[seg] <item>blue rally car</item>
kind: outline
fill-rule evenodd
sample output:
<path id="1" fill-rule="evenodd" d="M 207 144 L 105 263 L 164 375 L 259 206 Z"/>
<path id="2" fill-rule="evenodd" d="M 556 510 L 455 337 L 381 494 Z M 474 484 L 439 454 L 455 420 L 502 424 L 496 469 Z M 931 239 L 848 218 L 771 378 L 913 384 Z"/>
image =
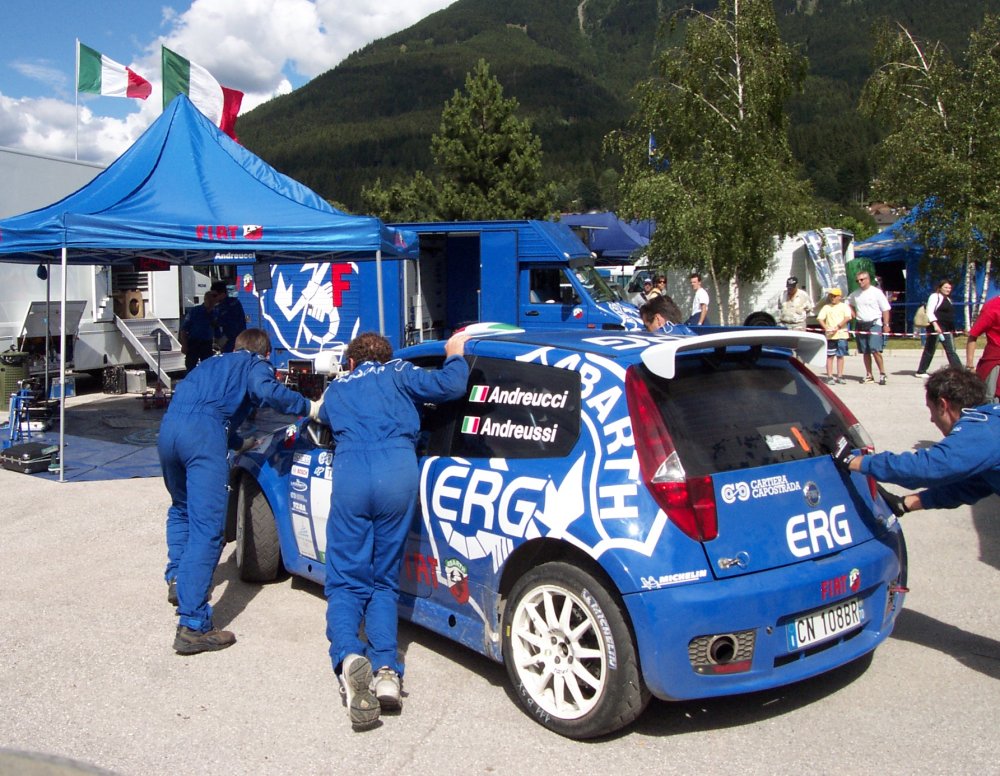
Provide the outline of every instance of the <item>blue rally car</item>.
<path id="1" fill-rule="evenodd" d="M 623 332 L 520 331 L 469 340 L 465 353 L 472 369 L 465 399 L 424 410 L 419 505 L 403 560 L 400 616 L 504 663 L 516 695 L 529 715 L 559 734 L 581 739 L 605 734 L 633 722 L 651 697 L 691 699 L 767 689 L 819 674 L 868 654 L 889 636 L 905 595 L 906 553 L 902 531 L 872 479 L 840 471 L 830 454 L 846 439 L 854 449 L 872 449 L 870 438 L 849 410 L 799 359 L 823 361 L 825 343 L 820 335 L 780 330 L 746 329 L 679 336 Z M 272 581 L 282 569 L 322 584 L 328 509 L 336 495 L 329 430 L 305 419 L 274 434 L 235 465 L 228 527 L 243 580 Z M 403 349 L 398 356 L 427 367 L 441 365 L 443 342 Z"/>

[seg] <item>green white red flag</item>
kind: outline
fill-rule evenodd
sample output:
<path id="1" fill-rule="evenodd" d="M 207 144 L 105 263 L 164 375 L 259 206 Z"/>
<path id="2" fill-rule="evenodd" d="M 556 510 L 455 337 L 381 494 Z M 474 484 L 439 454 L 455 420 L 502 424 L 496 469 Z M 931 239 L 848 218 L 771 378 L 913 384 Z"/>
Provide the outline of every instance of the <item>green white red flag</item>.
<path id="1" fill-rule="evenodd" d="M 78 42 L 78 76 L 77 91 L 111 96 L 145 99 L 151 94 L 151 83 L 132 70 L 89 47 Z"/>
<path id="2" fill-rule="evenodd" d="M 236 140 L 235 127 L 243 96 L 243 92 L 222 86 L 206 69 L 162 46 L 163 109 L 179 94 L 185 94 L 198 109 L 226 134 Z"/>

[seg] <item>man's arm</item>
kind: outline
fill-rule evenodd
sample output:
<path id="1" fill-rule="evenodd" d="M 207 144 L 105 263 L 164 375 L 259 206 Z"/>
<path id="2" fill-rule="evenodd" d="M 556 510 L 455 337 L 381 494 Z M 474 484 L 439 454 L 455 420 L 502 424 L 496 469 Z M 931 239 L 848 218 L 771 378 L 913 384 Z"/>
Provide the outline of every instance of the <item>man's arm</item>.
<path id="1" fill-rule="evenodd" d="M 974 365 L 976 348 L 976 344 L 977 338 L 970 335 L 967 340 L 966 349 L 966 367 L 970 370 L 974 369 Z"/>

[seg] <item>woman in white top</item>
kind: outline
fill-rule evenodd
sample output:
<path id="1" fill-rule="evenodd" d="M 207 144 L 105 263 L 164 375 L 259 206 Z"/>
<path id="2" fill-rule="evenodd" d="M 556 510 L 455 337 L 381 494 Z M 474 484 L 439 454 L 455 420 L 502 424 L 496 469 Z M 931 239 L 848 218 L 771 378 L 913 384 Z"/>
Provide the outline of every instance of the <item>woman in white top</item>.
<path id="1" fill-rule="evenodd" d="M 950 366 L 959 368 L 963 365 L 954 348 L 953 337 L 955 318 L 955 309 L 950 298 L 954 284 L 948 279 L 943 279 L 937 285 L 935 292 L 931 293 L 925 307 L 929 324 L 926 328 L 925 344 L 916 376 L 927 377 L 931 361 L 935 352 L 938 338 L 940 338 Z"/>

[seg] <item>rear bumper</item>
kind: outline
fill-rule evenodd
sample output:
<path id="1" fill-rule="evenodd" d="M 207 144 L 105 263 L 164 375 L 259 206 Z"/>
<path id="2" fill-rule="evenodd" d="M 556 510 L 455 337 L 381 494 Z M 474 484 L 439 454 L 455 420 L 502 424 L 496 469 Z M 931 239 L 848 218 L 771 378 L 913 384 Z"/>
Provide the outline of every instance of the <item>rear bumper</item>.
<path id="1" fill-rule="evenodd" d="M 872 651 L 890 635 L 905 594 L 891 590 L 897 582 L 905 584 L 905 546 L 898 528 L 878 540 L 872 540 L 833 556 L 745 576 L 634 593 L 624 597 L 635 631 L 644 681 L 654 696 L 668 700 L 682 700 L 764 690 L 814 676 L 850 662 Z M 786 625 L 802 614 L 857 596 L 863 602 L 865 618 L 861 627 L 819 645 L 797 651 L 789 648 Z M 688 643 L 700 636 L 748 631 L 755 632 L 755 645 L 750 669 L 739 673 L 705 675 L 694 670 L 688 654 Z M 831 593 L 829 580 L 840 579 L 856 570 L 861 574 L 859 588 L 824 597 L 823 592 Z"/>

